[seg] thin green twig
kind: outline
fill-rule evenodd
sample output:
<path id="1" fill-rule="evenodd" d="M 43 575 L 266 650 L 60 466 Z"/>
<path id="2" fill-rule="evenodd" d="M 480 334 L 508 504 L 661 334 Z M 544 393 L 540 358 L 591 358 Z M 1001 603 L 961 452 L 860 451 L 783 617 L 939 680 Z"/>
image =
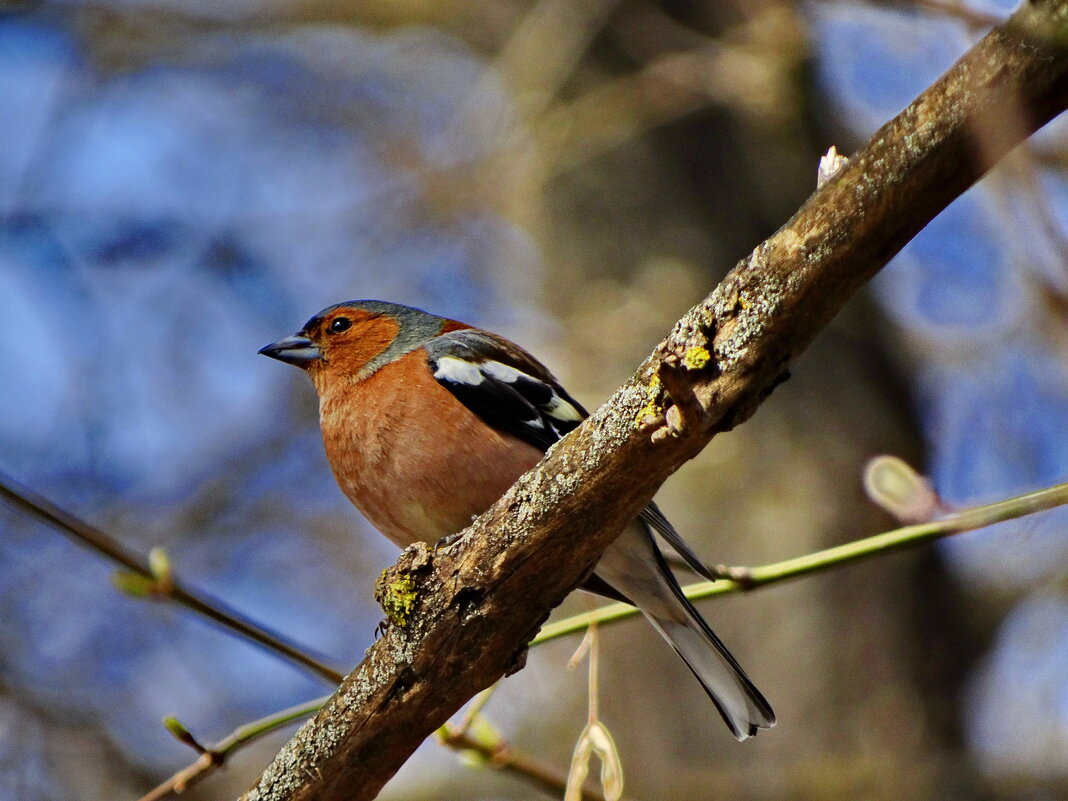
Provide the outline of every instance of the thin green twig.
<path id="1" fill-rule="evenodd" d="M 732 567 L 718 569 L 726 577 L 714 582 L 704 581 L 688 585 L 682 589 L 691 600 L 743 591 L 814 573 L 949 536 L 1068 504 L 1068 482 L 1034 492 L 985 505 L 966 509 L 931 522 L 908 526 L 799 557 L 759 567 Z M 638 609 L 623 603 L 615 603 L 546 625 L 530 644 L 535 645 L 570 634 L 583 632 L 591 622 L 603 624 L 628 618 L 638 614 Z"/>
<path id="2" fill-rule="evenodd" d="M 199 746 L 191 735 L 179 736 L 181 741 L 194 745 L 200 756 L 192 763 L 182 769 L 141 797 L 138 801 L 158 801 L 173 794 L 178 795 L 224 765 L 233 752 L 277 730 L 316 713 L 325 705 L 330 697 L 322 697 L 280 711 L 241 726 L 213 745 Z M 513 749 L 503 740 L 487 741 L 471 734 L 469 720 L 464 727 L 443 727 L 438 736 L 449 748 L 461 753 L 468 752 L 477 754 L 485 764 L 509 773 L 554 796 L 562 795 L 565 787 L 565 778 L 552 767 L 541 763 Z M 584 788 L 582 796 L 585 801 L 605 801 L 603 794 L 593 788 Z M 481 693 L 475 715 L 489 698 L 493 687 Z M 173 724 L 167 727 L 175 734 Z"/>
<path id="3" fill-rule="evenodd" d="M 232 752 L 278 729 L 316 713 L 327 701 L 329 697 L 322 697 L 272 714 L 239 727 L 214 745 L 204 747 L 197 761 L 178 772 L 139 799 L 139 801 L 157 801 L 171 794 L 180 794 L 193 784 L 224 765 Z"/>

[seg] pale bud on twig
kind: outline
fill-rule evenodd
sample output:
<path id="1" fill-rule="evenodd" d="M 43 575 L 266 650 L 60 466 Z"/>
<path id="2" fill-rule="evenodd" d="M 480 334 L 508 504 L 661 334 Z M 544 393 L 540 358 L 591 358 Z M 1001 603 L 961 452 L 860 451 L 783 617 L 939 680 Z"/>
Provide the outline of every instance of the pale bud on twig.
<path id="1" fill-rule="evenodd" d="M 929 481 L 900 458 L 888 455 L 880 455 L 870 460 L 864 469 L 863 482 L 865 492 L 872 501 L 903 523 L 915 523 L 929 521 L 945 509 Z"/>
<path id="2" fill-rule="evenodd" d="M 820 159 L 817 176 L 817 189 L 821 188 L 837 174 L 848 162 L 848 158 L 838 153 L 836 147 L 832 145 L 824 156 Z"/>

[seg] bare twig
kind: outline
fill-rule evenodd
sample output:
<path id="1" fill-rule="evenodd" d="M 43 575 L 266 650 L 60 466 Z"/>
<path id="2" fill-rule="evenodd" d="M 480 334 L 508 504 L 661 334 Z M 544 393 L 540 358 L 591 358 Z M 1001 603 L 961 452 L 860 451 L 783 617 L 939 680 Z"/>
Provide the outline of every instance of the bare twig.
<path id="1" fill-rule="evenodd" d="M 486 743 L 473 734 L 470 729 L 462 730 L 445 726 L 438 730 L 438 739 L 454 750 L 473 752 L 493 768 L 506 772 L 553 797 L 562 797 L 566 786 L 566 780 L 563 774 L 554 768 L 517 751 L 505 742 L 493 743 Z M 583 788 L 582 797 L 585 801 L 606 801 L 604 795 L 594 788 Z"/>
<path id="2" fill-rule="evenodd" d="M 600 719 L 599 710 L 599 661 L 600 651 L 597 625 L 592 623 L 578 649 L 569 662 L 569 667 L 575 667 L 585 656 L 589 658 L 587 723 L 576 742 L 569 771 L 564 801 L 578 801 L 588 776 L 591 757 L 596 755 L 602 764 L 600 784 L 607 799 L 618 801 L 622 798 L 623 782 L 622 762 L 610 732 Z"/>
<path id="3" fill-rule="evenodd" d="M 683 436 L 699 427 L 704 411 L 686 375 L 687 369 L 675 354 L 670 354 L 661 361 L 657 374 L 673 404 L 665 413 L 665 420 L 667 424 L 661 431 L 664 435 Z"/>
<path id="4" fill-rule="evenodd" d="M 139 801 L 157 801 L 172 794 L 179 794 L 217 769 L 222 767 L 233 752 L 278 729 L 313 714 L 323 706 L 328 698 L 320 698 L 281 711 L 241 726 L 214 745 L 202 746 L 197 743 L 194 747 L 200 755 L 196 761 L 178 772 L 139 799 Z M 168 726 L 182 742 L 192 745 L 197 742 L 190 734 L 188 738 L 179 735 L 172 727 Z"/>
<path id="5" fill-rule="evenodd" d="M 317 712 L 329 698 L 323 697 L 286 709 L 239 727 L 217 743 L 205 746 L 196 745 L 199 756 L 193 763 L 177 772 L 137 801 L 158 801 L 171 795 L 180 794 L 215 771 L 222 768 L 235 751 L 277 730 Z M 487 765 L 512 775 L 553 796 L 561 796 L 565 788 L 565 779 L 562 773 L 512 748 L 505 743 L 488 743 L 470 733 L 469 726 L 441 727 L 438 739 L 453 750 L 477 754 Z M 605 801 L 604 796 L 594 788 L 583 792 L 584 801 Z M 190 735 L 178 739 L 191 745 L 194 741 Z"/>
<path id="6" fill-rule="evenodd" d="M 187 588 L 171 575 L 161 584 L 149 561 L 100 529 L 72 515 L 4 474 L 0 472 L 0 499 L 18 511 L 43 523 L 64 534 L 77 543 L 115 562 L 152 583 L 158 591 L 148 597 L 165 598 L 175 602 L 242 638 L 250 641 L 306 669 L 333 684 L 341 683 L 343 674 L 306 649 L 291 643 L 280 635 L 250 620 L 219 600 Z"/>
<path id="7" fill-rule="evenodd" d="M 241 726 L 214 745 L 202 745 L 182 726 L 173 720 L 164 722 L 177 739 L 193 748 L 198 754 L 198 758 L 141 797 L 138 801 L 155 801 L 181 793 L 225 765 L 234 752 L 277 730 L 316 713 L 327 701 L 329 697 L 323 697 L 278 712 Z M 565 792 L 566 782 L 563 773 L 515 749 L 502 740 L 488 741 L 472 732 L 472 725 L 491 693 L 492 688 L 483 692 L 460 725 L 443 725 L 437 733 L 439 742 L 453 750 L 477 755 L 486 765 L 511 775 L 552 796 L 559 797 Z M 605 801 L 603 794 L 592 788 L 584 789 L 582 797 L 586 801 Z"/>
<path id="8" fill-rule="evenodd" d="M 960 2 L 947 2 L 943 0 L 866 0 L 866 4 L 878 8 L 897 10 L 915 10 L 947 17 L 959 20 L 974 29 L 988 29 L 1004 23 L 1005 19 L 998 16 L 973 9 Z M 823 0 L 830 3 L 842 4 L 844 0 Z"/>

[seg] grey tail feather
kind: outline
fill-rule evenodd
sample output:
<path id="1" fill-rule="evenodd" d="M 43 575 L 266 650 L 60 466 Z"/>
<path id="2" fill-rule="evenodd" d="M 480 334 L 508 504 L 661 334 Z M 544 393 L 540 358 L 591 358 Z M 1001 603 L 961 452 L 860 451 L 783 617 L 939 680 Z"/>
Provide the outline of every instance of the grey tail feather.
<path id="1" fill-rule="evenodd" d="M 661 568 L 664 581 L 677 603 L 677 611 L 685 615 L 682 620 L 659 617 L 647 610 L 643 610 L 649 620 L 685 662 L 711 699 L 736 738 L 740 741 L 776 724 L 775 714 L 766 699 L 747 676 L 737 661 L 685 596 L 658 549 L 654 547 Z"/>

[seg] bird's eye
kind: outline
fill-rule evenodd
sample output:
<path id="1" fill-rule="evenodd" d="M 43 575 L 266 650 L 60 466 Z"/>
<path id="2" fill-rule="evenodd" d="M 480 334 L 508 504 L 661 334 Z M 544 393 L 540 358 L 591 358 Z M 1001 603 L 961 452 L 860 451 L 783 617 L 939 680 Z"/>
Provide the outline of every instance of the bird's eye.
<path id="1" fill-rule="evenodd" d="M 329 330 L 333 333 L 340 333 L 350 328 L 352 323 L 350 319 L 342 316 L 343 317 L 337 317 L 332 320 L 329 326 Z"/>

